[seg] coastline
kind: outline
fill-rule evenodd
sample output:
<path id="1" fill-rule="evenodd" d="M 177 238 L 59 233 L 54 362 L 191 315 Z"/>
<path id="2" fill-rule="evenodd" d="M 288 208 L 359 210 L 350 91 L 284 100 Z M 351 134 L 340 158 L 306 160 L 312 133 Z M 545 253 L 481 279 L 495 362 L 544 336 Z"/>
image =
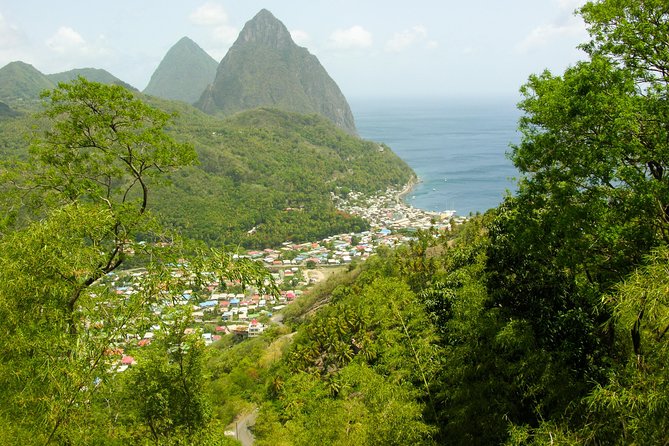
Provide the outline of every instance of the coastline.
<path id="1" fill-rule="evenodd" d="M 421 182 L 420 178 L 414 174 L 405 185 L 396 195 L 396 201 L 399 205 L 401 203 L 408 204 L 404 202 L 404 197 L 410 193 L 415 187 L 417 185 Z"/>

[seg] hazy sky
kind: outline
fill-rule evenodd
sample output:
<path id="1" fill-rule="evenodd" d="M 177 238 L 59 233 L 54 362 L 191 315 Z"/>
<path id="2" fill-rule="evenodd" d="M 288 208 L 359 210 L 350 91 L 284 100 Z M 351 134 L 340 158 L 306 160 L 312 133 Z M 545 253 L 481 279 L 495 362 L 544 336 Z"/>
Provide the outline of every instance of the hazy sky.
<path id="1" fill-rule="evenodd" d="M 476 96 L 514 96 L 530 74 L 549 69 L 560 72 L 584 56 L 575 47 L 587 38 L 584 23 L 571 13 L 585 0 L 211 0 L 116 0 L 112 2 L 93 0 L 0 0 L 0 67 L 14 60 L 27 61 L 46 74 L 84 67 L 103 68 L 141 90 L 147 85 L 151 75 L 168 49 L 183 36 L 189 36 L 219 62 L 243 26 L 262 8 L 268 9 L 287 26 L 296 42 L 316 55 L 347 97 Z"/>

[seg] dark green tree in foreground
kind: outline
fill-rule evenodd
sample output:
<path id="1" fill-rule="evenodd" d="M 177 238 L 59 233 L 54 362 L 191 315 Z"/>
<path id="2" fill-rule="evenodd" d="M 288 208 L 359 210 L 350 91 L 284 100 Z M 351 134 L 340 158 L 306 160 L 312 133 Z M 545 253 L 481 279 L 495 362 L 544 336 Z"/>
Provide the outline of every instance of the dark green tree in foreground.
<path id="1" fill-rule="evenodd" d="M 587 430 L 603 421 L 588 411 L 595 405 L 583 399 L 600 385 L 605 386 L 642 353 L 640 339 L 647 323 L 642 303 L 632 323 L 621 326 L 616 303 L 617 287 L 648 261 L 646 256 L 669 241 L 669 88 L 669 5 L 661 1 L 607 0 L 587 3 L 580 11 L 591 33 L 591 41 L 583 46 L 589 57 L 557 76 L 547 72 L 531 77 L 522 90 L 521 143 L 513 149 L 512 160 L 524 176 L 516 197 L 507 199 L 490 228 L 491 243 L 488 254 L 490 306 L 497 309 L 504 325 L 525 324 L 533 344 L 547 353 L 542 370 L 523 368 L 518 373 L 538 373 L 536 382 L 521 390 L 522 413 L 512 423 L 547 428 L 514 431 L 514 441 L 549 441 L 549 431 L 558 432 L 558 425 L 584 431 L 573 437 L 566 430 L 563 441 L 610 443 L 619 436 L 606 437 L 616 423 L 628 424 L 619 418 L 606 421 L 598 429 Z M 556 391 L 554 378 L 558 376 L 564 384 Z M 529 364 L 529 355 L 519 362 Z M 645 300 L 643 291 L 635 299 Z"/>

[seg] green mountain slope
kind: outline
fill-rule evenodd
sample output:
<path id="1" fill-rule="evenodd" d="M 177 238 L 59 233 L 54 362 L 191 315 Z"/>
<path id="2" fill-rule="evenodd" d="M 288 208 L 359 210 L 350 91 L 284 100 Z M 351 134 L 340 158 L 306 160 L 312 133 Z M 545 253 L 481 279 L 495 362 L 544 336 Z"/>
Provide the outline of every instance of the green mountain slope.
<path id="1" fill-rule="evenodd" d="M 196 102 L 202 93 L 214 80 L 218 64 L 215 60 L 193 41 L 187 37 L 182 37 L 166 54 L 153 74 L 143 93 L 163 98 L 178 100 L 190 103 Z"/>
<path id="2" fill-rule="evenodd" d="M 136 89 L 113 75 L 106 70 L 93 68 L 84 68 L 80 69 L 75 69 L 64 72 L 46 75 L 55 84 L 62 82 L 69 82 L 75 79 L 79 76 L 83 77 L 92 82 L 97 82 L 105 84 L 120 85 L 130 90 L 136 91 Z"/>
<path id="3" fill-rule="evenodd" d="M 334 208 L 330 194 L 350 190 L 372 192 L 404 184 L 414 175 L 410 168 L 390 150 L 380 151 L 378 145 L 347 134 L 319 115 L 303 115 L 272 109 L 257 109 L 235 115 L 222 121 L 211 118 L 204 119 L 195 115 L 182 116 L 178 131 L 181 136 L 190 138 L 199 153 L 200 167 L 182 171 L 173 178 L 173 185 L 163 190 L 153 204 L 166 222 L 193 237 L 215 244 L 240 244 L 247 247 L 270 247 L 287 240 L 300 241 L 315 240 L 337 233 L 363 230 L 368 225 L 359 218 L 345 215 Z"/>
<path id="4" fill-rule="evenodd" d="M 0 69 L 0 100 L 7 102 L 12 105 L 19 101 L 22 108 L 32 108 L 29 103 L 37 100 L 42 91 L 52 89 L 60 82 L 69 82 L 80 76 L 94 82 L 120 85 L 130 90 L 136 91 L 136 89 L 103 69 L 89 68 L 75 69 L 64 72 L 46 75 L 29 64 L 20 61 L 16 61 L 8 64 Z"/>
<path id="5" fill-rule="evenodd" d="M 214 245 L 231 244 L 252 247 L 273 247 L 287 240 L 300 241 L 316 240 L 337 233 L 365 230 L 367 224 L 363 220 L 339 212 L 333 205 L 330 194 L 351 190 L 371 192 L 405 184 L 413 175 L 411 169 L 389 149 L 381 151 L 379 145 L 348 134 L 320 115 L 304 115 L 272 109 L 249 110 L 224 119 L 208 115 L 185 103 L 146 96 L 146 100 L 156 107 L 179 114 L 171 131 L 180 139 L 192 143 L 199 154 L 200 165 L 179 171 L 171 177 L 171 185 L 153 185 L 149 205 L 167 225 L 181 230 L 185 235 Z M 19 156 L 27 152 L 27 138 L 40 123 L 29 114 L 0 120 L 0 157 Z"/>
<path id="6" fill-rule="evenodd" d="M 196 105 L 206 113 L 227 115 L 240 111 L 265 106 L 307 114 L 316 113 L 326 117 L 347 132 L 355 134 L 355 124 L 349 105 L 338 87 L 317 59 L 304 48 L 300 47 L 294 43 L 287 28 L 267 10 L 262 10 L 245 25 L 238 38 L 219 65 L 215 81 L 202 95 Z"/>
<path id="7" fill-rule="evenodd" d="M 19 113 L 13 110 L 13 109 L 3 102 L 0 102 L 0 117 L 13 117 L 18 116 Z"/>
<path id="8" fill-rule="evenodd" d="M 7 102 L 30 100 L 37 99 L 41 91 L 53 88 L 55 85 L 49 78 L 31 65 L 20 61 L 16 61 L 8 64 L 0 69 L 0 100 Z"/>

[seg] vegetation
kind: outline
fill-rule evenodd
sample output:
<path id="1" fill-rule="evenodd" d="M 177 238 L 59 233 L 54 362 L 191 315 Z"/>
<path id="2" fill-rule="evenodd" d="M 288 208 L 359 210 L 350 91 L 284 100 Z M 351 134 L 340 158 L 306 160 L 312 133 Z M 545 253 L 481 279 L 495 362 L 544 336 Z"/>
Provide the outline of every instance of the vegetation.
<path id="1" fill-rule="evenodd" d="M 190 145 L 177 142 L 163 131 L 171 116 L 142 102 L 123 87 L 91 83 L 82 78 L 43 94 L 48 131 L 34 141 L 27 162 L 3 167 L 4 199 L 13 206 L 7 207 L 0 240 L 2 272 L 0 291 L 0 354 L 2 358 L 0 385 L 0 443 L 43 444 L 91 444 L 114 422 L 95 407 L 112 397 L 105 392 L 116 385 L 113 373 L 118 365 L 117 345 L 157 323 L 163 323 L 167 356 L 156 354 L 149 363 L 157 366 L 145 377 L 139 377 L 143 384 L 165 388 L 177 386 L 183 394 L 171 392 L 168 404 L 149 398 L 137 410 L 139 420 L 149 426 L 153 438 L 195 438 L 208 423 L 205 407 L 195 394 L 199 392 L 201 370 L 198 339 L 184 339 L 183 326 L 189 322 L 188 311 L 176 311 L 157 322 L 152 307 L 175 301 L 191 283 L 190 277 L 208 271 L 221 277 L 252 282 L 262 290 L 268 274 L 262 266 L 247 262 L 235 262 L 215 251 L 202 253 L 183 276 L 174 276 L 167 265 L 176 263 L 182 252 L 174 236 L 168 236 L 156 223 L 147 206 L 158 176 L 195 161 L 195 153 Z M 133 252 L 146 252 L 149 272 L 133 296 L 119 296 L 105 279 L 108 274 L 122 267 Z M 151 241 L 139 244 L 139 235 Z M 87 427 L 100 424 L 100 431 Z M 152 242 L 168 239 L 168 244 Z"/>
<path id="2" fill-rule="evenodd" d="M 196 102 L 215 78 L 218 62 L 210 56 L 191 39 L 183 37 L 168 51 L 152 75 L 148 84 L 144 90 L 145 94 L 157 96 L 166 99 L 180 100 L 191 104 Z"/>
<path id="3" fill-rule="evenodd" d="M 267 10 L 263 9 L 245 25 L 239 37 L 221 62 L 213 84 L 205 90 L 196 105 L 202 110 L 212 114 L 227 115 L 259 107 L 269 107 L 304 114 L 319 114 L 326 117 L 341 129 L 351 134 L 356 134 L 354 119 L 348 103 L 339 88 L 320 63 L 308 50 L 295 44 L 287 28 Z"/>
<path id="4" fill-rule="evenodd" d="M 170 114 L 176 113 L 173 126 L 165 130 L 176 140 L 192 145 L 197 152 L 199 163 L 168 174 L 169 184 L 155 191 L 147 205 L 158 215 L 165 226 L 180 231 L 184 236 L 203 241 L 211 246 L 243 246 L 249 248 L 273 247 L 289 240 L 296 242 L 315 240 L 339 233 L 362 231 L 369 226 L 362 219 L 338 212 L 332 203 L 331 194 L 353 190 L 370 193 L 404 185 L 413 176 L 410 168 L 390 150 L 380 151 L 377 144 L 348 135 L 323 118 L 316 115 L 308 116 L 268 109 L 253 110 L 222 120 L 208 116 L 183 103 L 146 97 L 146 102 Z M 0 120 L 0 153 L 10 157 L 26 157 L 26 137 L 47 124 L 27 114 L 21 117 Z"/>
<path id="5" fill-rule="evenodd" d="M 53 88 L 54 84 L 43 74 L 36 69 L 31 65 L 16 61 L 8 64 L 0 69 L 0 97 L 11 106 L 14 101 L 34 100 L 38 98 L 40 93 L 45 90 Z"/>
<path id="6" fill-rule="evenodd" d="M 82 77 L 91 82 L 95 82 L 110 85 L 120 85 L 131 91 L 136 91 L 136 89 L 111 74 L 107 71 L 102 69 L 88 68 L 81 69 L 73 69 L 65 72 L 50 74 L 46 77 L 53 82 L 54 86 L 61 82 L 65 83 L 75 81 L 78 77 Z"/>
<path id="7" fill-rule="evenodd" d="M 199 126 L 191 141 L 199 148 L 200 166 L 173 176 L 172 186 L 157 198 L 155 207 L 169 225 L 177 228 L 187 235 L 213 245 L 222 244 L 261 248 L 275 246 L 287 240 L 298 242 L 320 239 L 332 234 L 365 230 L 369 226 L 362 219 L 337 212 L 329 194 L 337 193 L 343 188 L 370 193 L 406 183 L 411 175 L 409 167 L 390 151 L 379 151 L 377 145 L 346 134 L 318 115 L 305 116 L 266 108 L 237 114 L 223 121 L 214 121 L 208 126 Z"/>
<path id="8" fill-rule="evenodd" d="M 102 69 L 85 68 L 47 75 L 43 74 L 31 65 L 20 61 L 16 61 L 8 64 L 0 69 L 0 98 L 11 106 L 30 109 L 34 106 L 43 91 L 53 89 L 60 82 L 70 82 L 75 80 L 80 76 L 90 81 L 111 85 L 120 85 L 130 90 L 135 90 L 134 88 Z"/>
<path id="9" fill-rule="evenodd" d="M 254 430 L 257 445 L 320 444 L 667 444 L 668 408 L 669 257 L 668 144 L 667 6 L 659 1 L 607 0 L 586 4 L 581 11 L 593 38 L 584 48 L 590 57 L 557 76 L 547 72 L 531 77 L 523 88 L 521 141 L 510 156 L 523 175 L 517 196 L 449 233 L 419 232 L 410 244 L 386 250 L 318 286 L 288 308 L 284 325 L 277 325 L 258 338 L 239 342 L 227 337 L 208 350 L 184 329 L 191 326 L 188 312 L 168 311 L 157 321 L 146 310 L 159 299 L 174 299 L 210 272 L 263 285 L 265 276 L 257 264 L 235 262 L 212 250 L 183 266 L 185 274 L 175 277 L 165 265 L 183 253 L 174 242 L 167 249 L 135 239 L 158 240 L 164 233 L 149 216 L 145 192 L 157 187 L 150 174 L 193 162 L 192 147 L 162 132 L 170 116 L 139 101 L 124 89 L 79 81 L 46 95 L 49 132 L 33 146 L 31 175 L 14 173 L 20 164 L 3 168 L 5 195 L 18 192 L 5 185 L 16 183 L 30 212 L 10 212 L 1 225 L 0 256 L 3 266 L 0 284 L 0 443 L 40 444 L 231 444 L 222 432 L 239 412 L 260 410 Z M 247 159 L 236 144 L 260 148 L 272 140 L 286 151 L 334 151 L 340 158 L 370 159 L 352 141 L 319 118 L 263 110 L 240 114 L 201 133 L 187 133 L 194 143 L 223 135 L 230 162 L 209 166 L 203 156 L 203 173 L 243 158 L 261 172 L 270 158 Z M 124 263 L 129 247 L 150 250 L 157 258 L 139 293 L 121 300 L 101 276 Z M 138 352 L 143 362 L 121 374 L 113 372 L 112 338 L 162 323 L 156 343 Z M 352 168 L 352 175 L 335 178 L 350 188 L 372 186 Z M 251 179 L 240 163 L 226 173 L 241 186 Z M 278 186 L 271 177 L 259 186 Z M 306 193 L 296 185 L 293 194 Z"/>
<path id="10" fill-rule="evenodd" d="M 258 424 L 259 443 L 300 444 L 327 438 L 337 444 L 387 444 L 394 440 L 366 437 L 370 428 L 381 434 L 386 431 L 382 420 L 375 419 L 372 394 L 382 398 L 385 386 L 401 382 L 410 393 L 392 392 L 404 408 L 414 403 L 412 414 L 421 413 L 421 419 L 390 418 L 404 440 L 417 444 L 666 444 L 666 337 L 669 325 L 667 309 L 667 141 L 666 136 L 667 56 L 656 49 L 666 47 L 667 9 L 663 2 L 603 1 L 586 5 L 582 11 L 594 39 L 584 47 L 591 57 L 556 76 L 548 72 L 532 77 L 523 88 L 522 142 L 512 152 L 513 161 L 524 174 L 518 195 L 507 198 L 502 206 L 468 222 L 454 239 L 441 239 L 425 233 L 412 245 L 366 263 L 354 279 L 313 302 L 331 302 L 306 320 L 277 371 Z M 390 338 L 395 349 L 408 348 L 398 370 L 388 366 L 394 353 L 378 343 Z M 372 392 L 348 375 L 350 368 L 376 386 Z M 383 322 L 365 319 L 371 311 L 384 314 Z M 414 421 L 427 429 L 410 429 Z M 420 355 L 432 350 L 428 362 Z M 379 288 L 385 298 L 374 299 Z M 362 411 L 355 403 L 365 401 Z"/>

